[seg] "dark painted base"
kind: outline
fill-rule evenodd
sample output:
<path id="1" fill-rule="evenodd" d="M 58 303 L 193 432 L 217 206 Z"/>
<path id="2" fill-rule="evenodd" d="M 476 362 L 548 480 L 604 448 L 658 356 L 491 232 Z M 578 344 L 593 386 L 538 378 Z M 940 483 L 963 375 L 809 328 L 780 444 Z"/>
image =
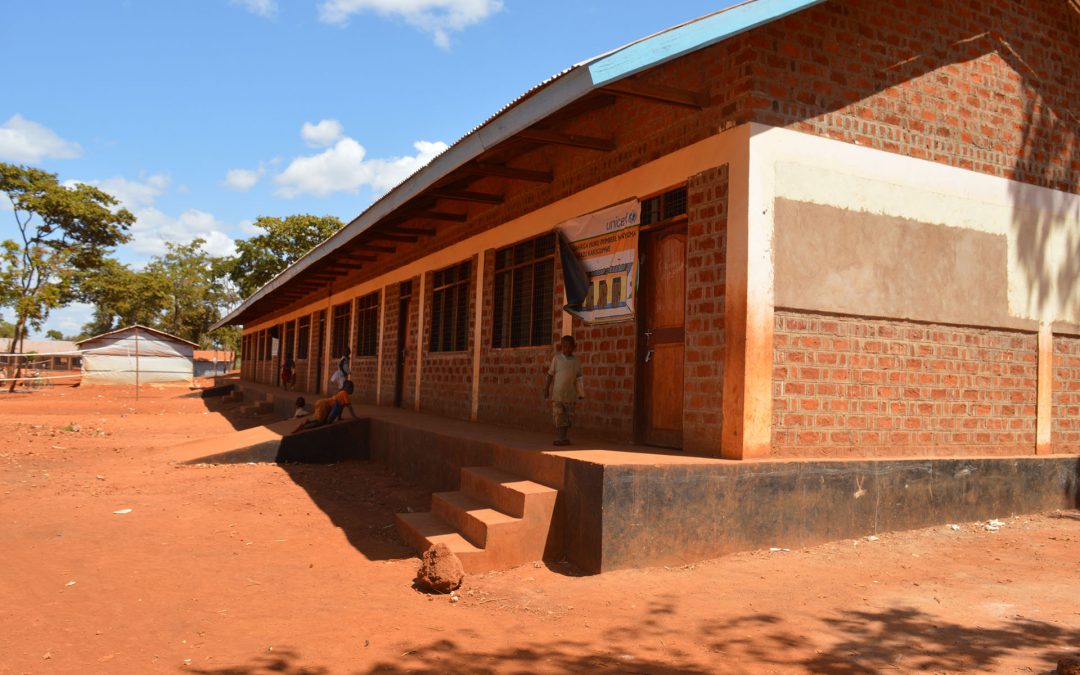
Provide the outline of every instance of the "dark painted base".
<path id="1" fill-rule="evenodd" d="M 793 548 L 837 539 L 866 536 L 875 533 L 1061 509 L 1080 508 L 1080 459 L 1074 457 L 1018 458 L 754 462 L 704 466 L 608 466 L 580 471 L 568 466 L 568 472 L 581 474 L 575 490 L 585 497 L 579 517 L 599 533 L 579 543 L 574 561 L 591 571 L 690 562 L 737 551 L 773 547 Z"/>
<path id="2" fill-rule="evenodd" d="M 369 459 L 369 420 L 364 418 L 354 420 L 342 421 L 330 425 L 283 436 L 275 458 L 275 462 L 330 464 L 352 459 Z"/>

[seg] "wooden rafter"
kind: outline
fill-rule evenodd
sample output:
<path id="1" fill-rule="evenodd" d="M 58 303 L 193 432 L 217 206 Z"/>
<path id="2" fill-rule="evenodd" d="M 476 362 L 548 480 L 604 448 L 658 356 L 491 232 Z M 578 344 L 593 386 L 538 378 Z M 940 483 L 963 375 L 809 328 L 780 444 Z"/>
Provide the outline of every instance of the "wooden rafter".
<path id="1" fill-rule="evenodd" d="M 379 240 L 400 242 L 407 243 L 414 243 L 418 241 L 418 237 L 411 235 L 401 234 L 386 232 L 373 232 L 370 236 L 372 239 Z"/>
<path id="2" fill-rule="evenodd" d="M 568 134 L 547 129 L 537 129 L 533 128 L 519 132 L 518 137 L 528 140 L 549 144 L 553 144 L 592 150 L 608 152 L 615 149 L 614 141 L 607 139 L 575 134 Z"/>
<path id="3" fill-rule="evenodd" d="M 432 210 L 419 210 L 412 211 L 402 214 L 403 219 L 421 219 L 436 220 L 450 222 L 465 222 L 469 216 L 465 214 L 451 213 Z M 430 232 L 433 236 L 434 231 Z"/>
<path id="4" fill-rule="evenodd" d="M 464 167 L 465 171 L 481 175 L 501 177 L 510 179 L 546 183 L 551 183 L 554 178 L 552 172 L 512 167 L 501 164 L 485 162 L 471 162 Z"/>
<path id="5" fill-rule="evenodd" d="M 401 234 L 405 235 L 429 237 L 434 236 L 437 232 L 435 228 L 412 227 L 399 225 L 391 225 L 386 228 L 386 231 L 391 234 Z M 464 222 L 464 217 L 459 220 Z"/>
<path id="6" fill-rule="evenodd" d="M 705 94 L 662 85 L 657 85 L 631 79 L 625 79 L 606 86 L 603 90 L 621 95 L 635 97 L 677 106 L 700 110 L 704 108 L 707 102 Z"/>
<path id="7" fill-rule="evenodd" d="M 356 249 L 364 250 L 382 253 L 392 253 L 396 250 L 394 247 L 375 244 L 367 243 L 362 243 L 360 244 L 354 244 L 352 247 Z"/>
<path id="8" fill-rule="evenodd" d="M 440 199 L 497 205 L 504 202 L 503 195 L 485 193 L 466 190 L 444 189 L 435 189 L 427 191 L 426 195 Z"/>

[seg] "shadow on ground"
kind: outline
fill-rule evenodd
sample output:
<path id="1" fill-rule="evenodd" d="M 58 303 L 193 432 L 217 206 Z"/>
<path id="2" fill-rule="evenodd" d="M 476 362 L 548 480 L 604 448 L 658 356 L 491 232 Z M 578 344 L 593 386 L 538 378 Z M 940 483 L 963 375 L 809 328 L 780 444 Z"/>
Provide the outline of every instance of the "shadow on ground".
<path id="1" fill-rule="evenodd" d="M 328 465 L 287 463 L 279 465 L 299 487 L 305 490 L 315 506 L 325 513 L 346 536 L 351 545 L 369 560 L 401 559 L 415 556 L 416 552 L 405 544 L 399 535 L 394 523 L 394 514 L 402 512 L 427 510 L 430 500 L 430 492 L 400 479 L 379 465 L 367 460 L 352 460 Z"/>
<path id="2" fill-rule="evenodd" d="M 646 620 L 606 630 L 595 642 L 578 640 L 524 641 L 517 645 L 493 650 L 470 649 L 445 638 L 408 650 L 392 661 L 382 660 L 354 673 L 429 673 L 462 672 L 479 673 L 548 671 L 646 673 L 661 675 L 709 673 L 718 671 L 745 672 L 776 668 L 845 674 L 924 671 L 983 672 L 998 670 L 1006 658 L 1017 655 L 1041 658 L 1048 671 L 1080 642 L 1080 628 L 1067 628 L 1041 621 L 1019 618 L 991 627 L 953 623 L 917 609 L 897 607 L 879 611 L 848 611 L 813 626 L 800 625 L 798 635 L 780 616 L 759 613 L 699 625 L 697 643 L 711 654 L 703 663 L 700 656 L 669 649 L 661 656 L 640 654 L 644 644 L 661 644 L 664 636 L 687 635 L 687 628 L 670 599 L 655 601 Z M 209 670 L 191 670 L 204 675 L 324 675 L 328 668 L 302 665 L 296 653 L 257 657 L 245 665 Z"/>

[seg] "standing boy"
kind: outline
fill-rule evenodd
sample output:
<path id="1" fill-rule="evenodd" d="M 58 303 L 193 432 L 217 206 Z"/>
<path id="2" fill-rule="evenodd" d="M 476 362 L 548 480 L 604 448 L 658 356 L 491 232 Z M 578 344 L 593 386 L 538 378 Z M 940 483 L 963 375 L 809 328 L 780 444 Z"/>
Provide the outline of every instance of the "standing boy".
<path id="1" fill-rule="evenodd" d="M 556 431 L 556 438 L 553 443 L 556 447 L 569 445 L 568 433 L 573 421 L 576 401 L 580 398 L 584 398 L 581 387 L 582 369 L 580 360 L 574 354 L 576 342 L 573 336 L 563 336 L 560 341 L 559 352 L 553 358 L 549 368 L 545 388 L 545 398 L 552 403 L 553 420 Z"/>

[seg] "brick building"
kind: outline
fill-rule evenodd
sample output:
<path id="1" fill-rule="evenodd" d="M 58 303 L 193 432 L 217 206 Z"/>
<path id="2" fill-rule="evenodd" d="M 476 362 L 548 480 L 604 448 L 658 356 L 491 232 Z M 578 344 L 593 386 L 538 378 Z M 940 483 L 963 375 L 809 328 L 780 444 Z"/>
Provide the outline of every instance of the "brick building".
<path id="1" fill-rule="evenodd" d="M 1009 455 L 1080 452 L 1080 68 L 1080 11 L 1068 0 L 755 0 L 658 34 L 575 66 L 527 93 L 474 130 L 244 302 L 222 324 L 244 324 L 242 379 L 274 385 L 284 354 L 297 360 L 297 390 L 317 392 L 348 345 L 359 401 L 470 420 L 546 430 L 550 421 L 540 396 L 544 370 L 560 334 L 577 337 L 589 399 L 581 408 L 579 426 L 601 438 L 680 448 L 690 454 L 733 459 L 776 457 L 850 458 Z M 637 303 L 633 320 L 589 325 L 565 311 L 557 225 L 628 201 L 639 206 Z"/>

